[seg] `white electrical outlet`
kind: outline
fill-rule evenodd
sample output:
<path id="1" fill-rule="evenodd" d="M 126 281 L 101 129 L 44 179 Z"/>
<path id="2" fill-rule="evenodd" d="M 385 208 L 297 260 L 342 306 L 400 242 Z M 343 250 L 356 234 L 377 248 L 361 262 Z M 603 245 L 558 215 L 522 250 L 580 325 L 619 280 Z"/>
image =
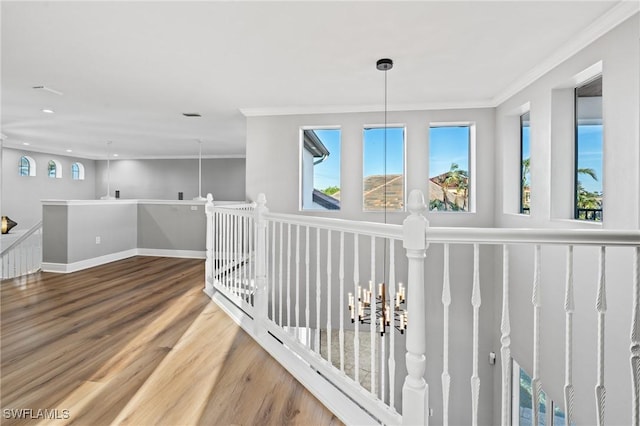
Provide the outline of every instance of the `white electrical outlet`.
<path id="1" fill-rule="evenodd" d="M 96 236 L 95 238 L 95 242 L 96 244 L 100 244 L 101 242 L 101 238 L 100 236 Z"/>
<path id="2" fill-rule="evenodd" d="M 191 208 L 192 211 L 196 211 L 198 210 L 198 206 L 194 205 L 192 205 Z"/>

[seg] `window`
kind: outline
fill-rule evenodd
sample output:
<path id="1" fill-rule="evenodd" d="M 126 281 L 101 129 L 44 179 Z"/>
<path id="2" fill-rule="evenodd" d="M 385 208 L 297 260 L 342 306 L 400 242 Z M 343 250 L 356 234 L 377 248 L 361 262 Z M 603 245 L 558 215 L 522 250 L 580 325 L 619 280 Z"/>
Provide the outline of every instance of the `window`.
<path id="1" fill-rule="evenodd" d="M 470 167 L 471 125 L 431 125 L 429 135 L 429 210 L 440 211 L 447 211 L 466 212 L 470 211 Z"/>
<path id="2" fill-rule="evenodd" d="M 34 159 L 28 156 L 21 156 L 19 162 L 19 176 L 36 176 L 36 164 Z"/>
<path id="3" fill-rule="evenodd" d="M 371 127 L 364 129 L 363 140 L 363 209 L 368 212 L 381 211 L 404 211 L 404 157 L 405 127 Z"/>
<path id="4" fill-rule="evenodd" d="M 541 426 L 545 425 L 558 426 L 565 426 L 565 417 L 564 413 L 561 409 L 554 401 L 550 400 L 544 390 L 540 390 L 538 402 L 538 425 L 533 425 L 533 392 L 531 376 L 513 359 L 512 378 L 512 424 L 515 426 Z"/>
<path id="5" fill-rule="evenodd" d="M 83 164 L 79 162 L 76 162 L 72 164 L 71 169 L 71 175 L 73 180 L 84 180 L 85 176 L 85 172 Z"/>
<path id="6" fill-rule="evenodd" d="M 575 177 L 574 181 L 575 193 L 575 218 L 583 220 L 602 221 L 602 205 L 603 193 L 602 189 L 603 149 L 602 98 L 602 75 L 575 89 Z"/>
<path id="7" fill-rule="evenodd" d="M 521 182 L 520 189 L 520 213 L 525 214 L 530 214 L 530 201 L 531 189 L 530 166 L 530 113 L 528 112 L 520 116 L 520 148 L 521 156 L 520 160 L 521 164 L 520 171 L 520 178 Z"/>
<path id="8" fill-rule="evenodd" d="M 341 133 L 340 129 L 303 129 L 301 133 L 301 210 L 340 210 L 340 145 Z"/>
<path id="9" fill-rule="evenodd" d="M 59 162 L 55 160 L 50 160 L 48 164 L 48 176 L 51 178 L 61 178 L 62 176 L 62 170 L 61 166 Z"/>

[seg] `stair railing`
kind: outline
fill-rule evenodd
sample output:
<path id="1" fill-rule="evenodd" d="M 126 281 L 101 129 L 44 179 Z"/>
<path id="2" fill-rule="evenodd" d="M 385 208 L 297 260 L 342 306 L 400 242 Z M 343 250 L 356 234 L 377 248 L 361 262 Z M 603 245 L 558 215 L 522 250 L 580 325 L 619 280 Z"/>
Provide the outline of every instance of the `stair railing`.
<path id="1" fill-rule="evenodd" d="M 1 260 L 1 274 L 2 279 L 7 279 L 14 278 L 35 272 L 41 269 L 42 261 L 42 221 L 40 221 L 17 239 L 5 248 L 3 248 L 0 254 Z"/>

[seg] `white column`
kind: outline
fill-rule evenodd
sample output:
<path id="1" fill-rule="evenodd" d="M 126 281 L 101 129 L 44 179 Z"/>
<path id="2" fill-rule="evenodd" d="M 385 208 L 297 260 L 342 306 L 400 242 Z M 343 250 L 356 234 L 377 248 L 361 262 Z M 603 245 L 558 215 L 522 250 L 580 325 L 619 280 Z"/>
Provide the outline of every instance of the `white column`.
<path id="1" fill-rule="evenodd" d="M 567 263 L 565 293 L 565 378 L 564 395 L 566 422 L 567 426 L 573 424 L 574 400 L 574 389 L 572 377 L 573 355 L 573 315 L 575 307 L 574 300 L 573 277 L 573 246 L 568 246 L 567 251 Z"/>
<path id="2" fill-rule="evenodd" d="M 508 426 L 510 422 L 511 394 L 511 377 L 512 373 L 511 369 L 512 365 L 511 361 L 510 342 L 510 327 L 509 282 L 509 250 L 507 245 L 503 245 L 503 283 L 502 306 L 501 333 L 501 344 L 502 390 L 501 422 L 502 426 Z"/>
<path id="3" fill-rule="evenodd" d="M 407 351 L 406 355 L 407 375 L 402 389 L 403 401 L 403 425 L 428 425 L 428 386 L 424 378 L 426 367 L 426 317 L 425 313 L 426 305 L 425 301 L 424 262 L 427 247 L 426 240 L 426 234 L 428 227 L 428 222 L 422 213 L 426 210 L 423 194 L 417 190 L 412 190 L 407 204 L 411 215 L 403 221 L 403 246 L 406 250 L 408 261 L 407 308 L 408 322 L 406 344 Z"/>
<path id="4" fill-rule="evenodd" d="M 607 308 L 606 297 L 605 262 L 605 246 L 600 247 L 599 264 L 599 274 L 598 287 L 596 301 L 596 308 L 598 315 L 598 331 L 597 335 L 598 345 L 597 368 L 597 382 L 595 388 L 595 395 L 597 407 L 597 426 L 604 426 L 605 422 L 605 408 L 606 390 L 604 381 L 605 349 L 605 317 Z"/>

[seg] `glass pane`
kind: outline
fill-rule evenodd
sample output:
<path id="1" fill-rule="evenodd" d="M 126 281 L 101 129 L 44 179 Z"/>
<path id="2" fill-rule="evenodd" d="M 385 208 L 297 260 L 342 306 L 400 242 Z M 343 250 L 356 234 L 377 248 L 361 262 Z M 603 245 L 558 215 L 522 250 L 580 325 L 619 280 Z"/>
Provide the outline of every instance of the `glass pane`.
<path id="1" fill-rule="evenodd" d="M 56 177 L 56 164 L 52 161 L 51 160 L 48 164 L 48 176 L 54 178 Z"/>
<path id="2" fill-rule="evenodd" d="M 363 166 L 363 199 L 365 211 L 404 211 L 404 127 L 388 127 L 386 131 L 386 145 L 385 141 L 385 128 L 370 128 L 364 130 L 363 149 L 364 153 Z"/>
<path id="3" fill-rule="evenodd" d="M 520 369 L 520 375 L 519 379 L 520 383 L 520 392 L 519 399 L 520 403 L 519 412 L 519 422 L 520 426 L 532 426 L 533 420 L 533 408 L 532 404 L 533 396 L 531 377 L 522 369 Z M 539 395 L 538 408 L 538 426 L 542 426 L 546 424 L 546 395 L 542 390 Z"/>
<path id="4" fill-rule="evenodd" d="M 565 426 L 566 424 L 565 415 L 563 411 L 561 410 L 559 406 L 554 403 L 553 425 L 554 426 Z"/>
<path id="5" fill-rule="evenodd" d="M 340 210 L 340 170 L 341 166 L 340 159 L 340 145 L 341 133 L 340 129 L 308 129 L 303 131 L 301 169 L 301 202 L 303 210 Z"/>
<path id="6" fill-rule="evenodd" d="M 79 178 L 79 168 L 77 164 L 75 163 L 73 164 L 72 165 L 72 179 L 74 180 L 78 180 Z"/>
<path id="7" fill-rule="evenodd" d="M 30 165 L 28 159 L 24 157 L 21 157 L 19 165 L 19 175 L 22 176 L 29 176 L 30 174 Z"/>
<path id="8" fill-rule="evenodd" d="M 441 211 L 469 211 L 469 190 L 470 186 L 469 175 L 470 126 L 446 127 L 431 127 L 429 143 L 429 209 Z"/>
<path id="9" fill-rule="evenodd" d="M 530 214 L 530 208 L 531 181 L 530 176 L 530 113 L 528 112 L 520 116 L 521 138 L 521 195 L 520 212 L 524 214 Z"/>
<path id="10" fill-rule="evenodd" d="M 575 179 L 576 197 L 576 206 L 575 219 L 602 221 L 602 205 L 603 193 L 602 189 L 603 147 L 602 102 L 602 76 L 576 89 L 576 175 Z"/>

